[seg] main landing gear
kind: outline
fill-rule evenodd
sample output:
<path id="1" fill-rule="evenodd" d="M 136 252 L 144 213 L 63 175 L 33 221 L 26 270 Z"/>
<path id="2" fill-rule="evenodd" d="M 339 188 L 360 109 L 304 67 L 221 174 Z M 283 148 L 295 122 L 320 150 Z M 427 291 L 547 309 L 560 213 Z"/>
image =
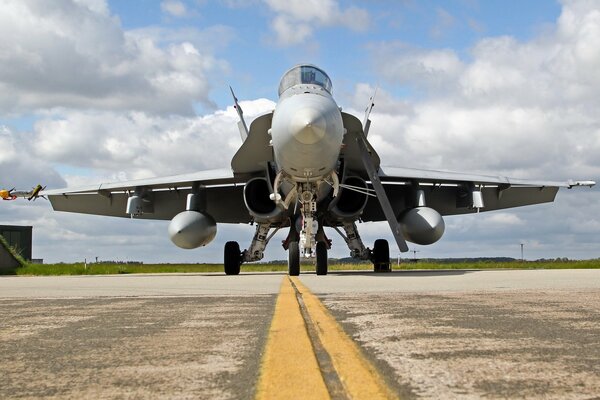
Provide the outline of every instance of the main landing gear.
<path id="1" fill-rule="evenodd" d="M 230 241 L 225 244 L 224 251 L 224 267 L 226 275 L 238 275 L 240 272 L 240 268 L 242 261 L 242 255 L 238 242 Z"/>
<path id="2" fill-rule="evenodd" d="M 334 228 L 346 242 L 353 258 L 363 260 L 369 260 L 373 262 L 374 268 L 374 272 L 391 272 L 391 266 L 389 256 L 389 245 L 387 240 L 383 239 L 376 240 L 374 244 L 373 250 L 366 248 L 358 232 L 356 223 L 352 222 L 342 224 L 343 232 L 337 227 L 335 225 Z"/>
<path id="3" fill-rule="evenodd" d="M 373 262 L 374 272 L 391 272 L 391 265 L 389 255 L 389 245 L 387 240 L 383 239 L 376 240 L 374 244 L 373 250 L 365 249 L 359 236 L 352 237 L 356 241 L 353 256 L 364 259 L 369 259 Z M 230 241 L 225 244 L 224 251 L 224 267 L 226 275 L 238 275 L 240 272 L 240 267 L 245 258 L 246 252 L 241 252 L 238 242 Z M 288 249 L 288 272 L 290 276 L 298 276 L 300 273 L 300 252 L 299 235 L 295 230 L 291 230 L 289 237 L 284 243 L 284 248 Z M 327 275 L 328 271 L 328 243 L 319 239 L 316 244 L 316 275 Z M 267 240 L 263 240 L 262 243 L 266 244 Z M 351 240 L 345 239 L 350 244 Z"/>
<path id="4" fill-rule="evenodd" d="M 379 239 L 375 241 L 374 246 L 371 257 L 374 267 L 374 272 L 391 272 L 391 267 L 389 255 L 389 245 L 387 240 L 383 239 Z"/>

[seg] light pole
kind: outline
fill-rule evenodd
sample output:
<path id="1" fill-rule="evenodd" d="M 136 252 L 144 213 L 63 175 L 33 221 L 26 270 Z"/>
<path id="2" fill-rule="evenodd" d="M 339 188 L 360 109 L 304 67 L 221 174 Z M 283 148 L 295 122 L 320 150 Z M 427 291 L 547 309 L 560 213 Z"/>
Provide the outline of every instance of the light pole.
<path id="1" fill-rule="evenodd" d="M 521 261 L 524 262 L 524 244 L 522 243 L 520 244 L 521 250 Z"/>
<path id="2" fill-rule="evenodd" d="M 413 262 L 417 263 L 415 262 L 417 262 L 416 253 L 421 251 L 416 250 L 412 250 L 414 256 L 413 257 Z"/>

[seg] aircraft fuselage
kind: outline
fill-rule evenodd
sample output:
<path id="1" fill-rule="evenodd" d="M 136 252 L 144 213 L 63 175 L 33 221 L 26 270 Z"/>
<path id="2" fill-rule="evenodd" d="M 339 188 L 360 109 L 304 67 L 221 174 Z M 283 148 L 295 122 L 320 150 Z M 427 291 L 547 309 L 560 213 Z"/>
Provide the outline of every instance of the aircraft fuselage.
<path id="1" fill-rule="evenodd" d="M 318 181 L 331 174 L 336 167 L 338 161 L 344 134 L 344 128 L 340 109 L 334 100 L 330 92 L 331 84 L 326 74 L 315 66 L 300 66 L 293 68 L 284 75 L 279 92 L 279 100 L 273 115 L 271 134 L 275 161 L 279 169 L 295 181 L 310 182 Z"/>
<path id="2" fill-rule="evenodd" d="M 280 99 L 274 112 L 271 131 L 275 162 L 279 168 L 296 181 L 318 181 L 329 175 L 336 168 L 344 135 L 344 129 L 340 110 L 331 95 L 317 87 L 302 85 L 306 87 L 288 89 L 288 95 Z"/>

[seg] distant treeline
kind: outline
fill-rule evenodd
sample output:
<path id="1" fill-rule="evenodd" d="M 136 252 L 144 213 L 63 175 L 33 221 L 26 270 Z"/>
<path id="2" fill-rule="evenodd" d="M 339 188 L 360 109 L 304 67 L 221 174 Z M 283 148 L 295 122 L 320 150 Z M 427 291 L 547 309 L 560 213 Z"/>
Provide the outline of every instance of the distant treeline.
<path id="1" fill-rule="evenodd" d="M 509 257 L 477 257 L 473 258 L 404 258 L 400 258 L 400 263 L 413 263 L 415 262 L 442 264 L 471 263 L 502 263 L 521 262 L 521 260 Z M 370 263 L 369 261 L 365 260 L 356 259 L 349 257 L 343 258 L 329 258 L 329 264 L 361 264 Z M 529 262 L 566 262 L 573 261 L 566 258 L 557 258 L 551 259 L 541 258 L 543 259 L 531 260 Z M 262 264 L 286 264 L 288 260 L 275 260 L 261 263 Z M 397 263 L 397 258 L 390 258 L 393 263 Z"/>
<path id="2" fill-rule="evenodd" d="M 478 263 L 482 262 L 499 263 L 504 263 L 509 262 L 520 261 L 513 258 L 505 257 L 479 257 L 477 258 L 421 258 L 417 259 L 413 258 L 400 258 L 400 263 L 408 263 L 415 262 L 415 260 L 419 262 L 434 263 Z M 358 260 L 348 257 L 347 258 L 335 259 L 331 260 L 331 262 L 344 263 L 362 263 L 366 262 L 362 260 Z M 393 262 L 397 262 L 397 258 L 392 258 L 391 261 Z"/>

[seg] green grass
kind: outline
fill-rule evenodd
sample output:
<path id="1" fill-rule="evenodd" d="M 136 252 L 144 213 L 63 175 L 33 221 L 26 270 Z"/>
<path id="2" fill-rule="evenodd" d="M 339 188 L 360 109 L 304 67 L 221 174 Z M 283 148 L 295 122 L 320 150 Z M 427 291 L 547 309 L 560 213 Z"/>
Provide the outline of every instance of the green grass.
<path id="1" fill-rule="evenodd" d="M 546 261 L 523 261 L 501 262 L 473 262 L 451 263 L 420 262 L 418 263 L 401 263 L 399 268 L 396 264 L 392 265 L 394 269 L 410 270 L 411 269 L 429 269 L 433 270 L 442 269 L 475 269 L 479 270 L 498 269 L 600 269 L 600 259 L 595 260 L 568 260 Z"/>
<path id="2" fill-rule="evenodd" d="M 95 263 L 87 264 L 87 268 L 83 263 L 61 264 L 26 264 L 16 271 L 17 275 L 91 275 L 114 274 L 159 273 L 192 273 L 223 272 L 223 264 L 129 264 Z M 473 269 L 477 270 L 486 269 L 595 269 L 600 268 L 600 260 L 570 261 L 562 261 L 508 262 L 473 262 L 451 263 L 421 262 L 417 263 L 407 262 L 401 263 L 399 267 L 396 263 L 391 264 L 394 270 L 432 270 Z M 287 266 L 283 264 L 267 264 L 253 263 L 242 265 L 242 272 L 254 272 L 287 271 Z M 329 266 L 330 271 L 349 270 L 372 270 L 372 265 L 367 263 L 355 264 L 331 262 Z M 302 264 L 302 271 L 314 271 L 314 264 Z"/>
<path id="3" fill-rule="evenodd" d="M 28 264 L 26 262 L 22 257 L 19 253 L 18 253 L 16 249 L 9 245 L 9 244 L 4 237 L 4 236 L 0 235 L 0 246 L 4 247 L 7 251 L 13 255 L 13 256 L 22 267 Z"/>

